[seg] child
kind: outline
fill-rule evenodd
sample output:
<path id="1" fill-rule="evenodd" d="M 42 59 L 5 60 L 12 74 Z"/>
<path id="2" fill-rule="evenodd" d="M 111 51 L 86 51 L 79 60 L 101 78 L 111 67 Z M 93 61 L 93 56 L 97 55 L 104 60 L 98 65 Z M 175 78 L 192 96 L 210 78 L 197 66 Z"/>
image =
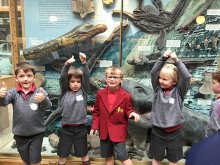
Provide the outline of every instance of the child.
<path id="1" fill-rule="evenodd" d="M 45 91 L 41 88 L 37 88 L 34 83 L 35 75 L 35 71 L 33 66 L 26 62 L 22 62 L 17 65 L 15 72 L 15 76 L 17 84 L 17 87 L 8 91 L 5 83 L 2 83 L 3 87 L 0 90 L 0 105 L 5 106 L 12 103 L 13 109 L 13 126 L 12 130 L 17 147 L 19 153 L 24 165 L 39 165 L 41 161 L 41 150 L 44 134 L 46 128 L 44 124 L 44 111 L 51 108 L 52 104 L 47 95 Z"/>
<path id="2" fill-rule="evenodd" d="M 182 111 L 183 101 L 186 94 L 188 90 L 190 83 L 190 79 L 191 77 L 187 69 L 183 63 L 177 58 L 176 53 L 171 51 L 172 50 L 167 50 L 158 60 L 155 64 L 151 71 L 151 79 L 153 88 L 155 93 L 154 96 L 154 100 L 152 106 L 151 117 L 151 121 L 153 126 L 151 136 L 151 141 L 149 153 L 153 158 L 152 165 L 159 165 L 162 160 L 164 159 L 165 151 L 166 150 L 167 159 L 169 160 L 169 165 L 177 165 L 177 162 L 183 157 L 182 142 L 182 136 L 180 130 L 184 121 L 184 117 Z M 164 64 L 170 58 L 175 64 Z"/>
<path id="3" fill-rule="evenodd" d="M 212 104 L 211 108 L 210 109 L 210 120 L 207 127 L 207 132 L 208 136 L 209 136 L 216 133 L 220 131 L 220 98 L 220 71 L 219 71 L 212 73 L 212 89 L 215 94 L 215 100 Z"/>
<path id="4" fill-rule="evenodd" d="M 70 67 L 70 65 L 74 63 L 76 59 L 71 58 L 66 61 L 63 68 L 61 72 L 60 81 L 60 85 L 62 93 L 61 107 L 62 109 L 62 130 L 58 146 L 59 165 L 64 165 L 74 144 L 74 148 L 75 156 L 79 157 L 83 160 L 83 165 L 90 165 L 89 158 L 87 154 L 88 153 L 87 142 L 87 130 L 85 125 L 87 121 L 87 111 L 86 109 L 87 95 L 89 88 L 89 71 L 88 67 L 86 63 L 86 55 L 83 53 L 79 53 L 79 57 L 82 64 L 82 69 Z"/>
<path id="5" fill-rule="evenodd" d="M 101 143 L 101 157 L 106 158 L 107 165 L 114 165 L 114 151 L 115 151 L 119 160 L 123 162 L 124 165 L 131 165 L 132 163 L 128 156 L 125 143 L 127 135 L 127 131 L 128 121 L 129 118 L 134 118 L 134 122 L 138 122 L 140 118 L 138 114 L 134 112 L 131 101 L 131 96 L 126 91 L 122 89 L 120 85 L 123 79 L 123 73 L 122 69 L 118 67 L 112 66 L 106 70 L 105 79 L 108 86 L 102 89 L 97 92 L 96 100 L 92 116 L 93 117 L 91 130 L 90 133 L 91 135 L 96 134 L 99 130 L 99 134 Z"/>

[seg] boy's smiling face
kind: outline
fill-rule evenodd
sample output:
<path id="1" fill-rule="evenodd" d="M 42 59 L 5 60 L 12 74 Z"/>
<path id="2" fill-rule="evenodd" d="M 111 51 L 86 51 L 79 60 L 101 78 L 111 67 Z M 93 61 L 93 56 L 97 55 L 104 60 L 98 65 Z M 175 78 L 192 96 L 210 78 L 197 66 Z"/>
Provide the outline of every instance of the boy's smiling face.
<path id="1" fill-rule="evenodd" d="M 107 73 L 106 78 L 106 82 L 109 87 L 109 89 L 113 91 L 118 89 L 120 85 L 123 80 L 123 79 L 120 74 L 115 73 L 117 74 L 111 74 Z"/>
<path id="2" fill-rule="evenodd" d="M 175 78 L 175 74 L 177 74 L 172 70 L 174 69 L 166 68 L 162 68 L 159 75 L 159 83 L 161 88 L 163 89 L 167 89 L 171 88 L 176 85 L 177 81 Z"/>
<path id="3" fill-rule="evenodd" d="M 170 74 L 169 73 L 161 72 L 160 71 L 159 82 L 159 83 L 162 89 L 168 89 L 173 87 L 176 83 L 177 82 L 174 82 Z"/>
<path id="4" fill-rule="evenodd" d="M 22 90 L 27 91 L 28 91 L 31 89 L 33 82 L 34 84 L 35 77 L 34 73 L 30 70 L 29 70 L 26 72 L 25 72 L 21 69 L 16 76 L 16 82 L 19 83 L 22 89 Z"/>

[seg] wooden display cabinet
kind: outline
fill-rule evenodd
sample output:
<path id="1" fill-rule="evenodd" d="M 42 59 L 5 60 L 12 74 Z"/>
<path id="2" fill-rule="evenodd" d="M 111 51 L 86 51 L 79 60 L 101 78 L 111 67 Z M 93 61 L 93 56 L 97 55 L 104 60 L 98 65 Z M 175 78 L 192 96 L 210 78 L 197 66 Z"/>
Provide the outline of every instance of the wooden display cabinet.
<path id="1" fill-rule="evenodd" d="M 12 122 L 12 107 L 13 106 L 9 105 L 4 107 L 2 106 L 0 106 L 0 149 L 6 145 L 11 141 L 12 141 L 12 136 L 13 136 L 11 132 Z M 0 80 L 0 88 L 2 84 L 2 82 L 5 82 L 7 86 L 8 89 L 14 88 L 15 86 L 15 79 L 13 75 L 1 75 Z"/>

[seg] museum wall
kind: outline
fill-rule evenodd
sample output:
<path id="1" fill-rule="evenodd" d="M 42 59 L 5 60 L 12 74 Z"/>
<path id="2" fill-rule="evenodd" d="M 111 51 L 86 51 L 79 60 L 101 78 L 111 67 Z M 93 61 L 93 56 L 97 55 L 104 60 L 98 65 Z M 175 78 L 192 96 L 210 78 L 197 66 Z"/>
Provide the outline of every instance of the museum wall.
<path id="1" fill-rule="evenodd" d="M 184 113 L 186 120 L 184 127 L 184 131 L 185 145 L 189 146 L 201 140 L 205 135 L 205 128 L 208 121 L 209 109 L 213 98 L 213 94 L 211 90 L 211 73 L 215 71 L 219 70 L 219 58 L 220 52 L 219 48 L 220 12 L 220 0 L 162 0 L 157 3 L 149 0 L 125 0 L 123 6 L 123 20 L 120 16 L 121 10 L 121 0 L 115 0 L 110 4 L 106 4 L 100 0 L 89 0 L 85 1 L 75 0 L 23 0 L 18 4 L 24 7 L 18 9 L 18 16 L 20 48 L 20 61 L 25 60 L 36 66 L 37 71 L 36 82 L 38 86 L 44 87 L 53 103 L 53 107 L 47 112 L 45 117 L 47 128 L 46 137 L 53 133 L 59 136 L 61 124 L 59 115 L 53 115 L 59 110 L 60 97 L 59 78 L 61 69 L 65 61 L 73 55 L 76 60 L 76 66 L 79 66 L 79 61 L 78 52 L 84 52 L 87 56 L 89 65 L 91 72 L 91 88 L 88 98 L 88 105 L 93 105 L 95 100 L 95 92 L 105 86 L 104 75 L 104 71 L 107 66 L 116 65 L 122 67 L 125 73 L 125 78 L 122 85 L 126 90 L 132 94 L 135 110 L 142 115 L 142 119 L 139 123 L 135 124 L 131 121 L 129 123 L 129 138 L 127 142 L 129 154 L 139 160 L 146 158 L 145 152 L 149 145 L 150 139 L 149 134 L 151 127 L 149 119 L 153 94 L 150 79 L 150 70 L 155 62 L 165 50 L 170 49 L 174 51 L 187 67 L 192 76 L 190 88 L 185 98 L 184 105 Z M 11 52 L 9 14 L 1 8 L 0 15 L 0 65 L 1 75 L 13 75 L 12 62 L 13 53 Z M 91 114 L 88 112 L 88 120 L 87 127 L 89 132 L 91 122 Z M 98 154 L 97 148 L 91 145 L 91 150 Z M 1 1 L 0 6 L 7 6 L 7 3 Z"/>

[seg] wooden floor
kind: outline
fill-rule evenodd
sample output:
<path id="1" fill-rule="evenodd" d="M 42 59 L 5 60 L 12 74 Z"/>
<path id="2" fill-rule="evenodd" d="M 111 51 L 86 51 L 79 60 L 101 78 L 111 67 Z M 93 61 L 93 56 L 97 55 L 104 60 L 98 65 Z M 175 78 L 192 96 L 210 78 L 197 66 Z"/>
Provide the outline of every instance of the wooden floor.
<path id="1" fill-rule="evenodd" d="M 22 162 L 19 156 L 18 155 L 4 154 L 0 154 L 0 165 L 22 165 Z M 42 160 L 41 165 L 56 165 L 57 163 L 58 157 L 56 156 L 44 156 Z M 79 158 L 72 157 L 70 159 L 69 157 L 67 164 L 65 165 L 82 165 L 82 164 Z M 100 158 L 91 158 L 91 164 L 94 165 L 105 165 L 105 163 L 104 159 Z M 138 161 L 132 160 L 133 164 L 136 165 L 151 165 L 151 161 Z M 116 165 L 120 165 L 122 164 L 118 161 L 115 161 L 115 163 Z M 168 165 L 168 163 L 166 162 L 162 162 L 161 165 Z M 183 163 L 179 163 L 178 165 L 184 165 Z"/>

